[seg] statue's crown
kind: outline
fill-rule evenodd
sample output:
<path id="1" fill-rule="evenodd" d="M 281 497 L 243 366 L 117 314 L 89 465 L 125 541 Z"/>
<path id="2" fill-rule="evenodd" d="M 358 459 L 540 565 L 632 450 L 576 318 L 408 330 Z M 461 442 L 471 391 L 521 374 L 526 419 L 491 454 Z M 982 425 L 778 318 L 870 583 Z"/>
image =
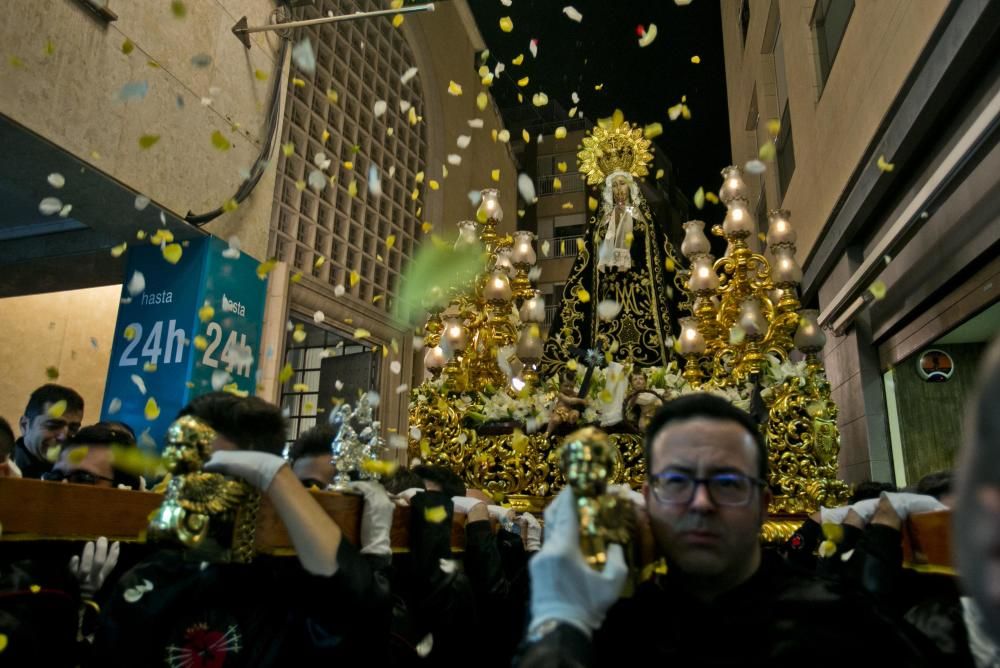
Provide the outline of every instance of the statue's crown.
<path id="1" fill-rule="evenodd" d="M 642 128 L 625 121 L 621 111 L 617 109 L 611 118 L 598 120 L 598 125 L 593 128 L 582 141 L 582 148 L 577 155 L 580 171 L 586 174 L 588 186 L 602 184 L 607 176 L 616 171 L 626 171 L 638 179 L 649 174 L 647 165 L 652 161 L 651 141 L 645 138 Z"/>

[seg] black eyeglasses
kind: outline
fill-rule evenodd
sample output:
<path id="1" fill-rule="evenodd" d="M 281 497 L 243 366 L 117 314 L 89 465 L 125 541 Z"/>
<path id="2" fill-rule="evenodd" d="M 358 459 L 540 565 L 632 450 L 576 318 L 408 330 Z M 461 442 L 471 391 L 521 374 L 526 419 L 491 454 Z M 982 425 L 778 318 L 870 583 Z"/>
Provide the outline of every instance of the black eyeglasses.
<path id="1" fill-rule="evenodd" d="M 704 484 L 713 503 L 722 506 L 743 506 L 749 503 L 755 488 L 764 487 L 767 483 L 760 479 L 740 473 L 721 473 L 705 478 L 698 478 L 679 472 L 669 471 L 651 476 L 649 483 L 655 497 L 661 504 L 682 505 L 690 504 L 695 495 L 698 485 Z"/>
<path id="2" fill-rule="evenodd" d="M 53 470 L 46 472 L 41 475 L 41 479 L 49 481 L 60 482 L 64 480 L 74 484 L 95 485 L 100 481 L 106 481 L 114 485 L 113 478 L 103 476 L 79 469 L 67 473 L 57 470 Z"/>

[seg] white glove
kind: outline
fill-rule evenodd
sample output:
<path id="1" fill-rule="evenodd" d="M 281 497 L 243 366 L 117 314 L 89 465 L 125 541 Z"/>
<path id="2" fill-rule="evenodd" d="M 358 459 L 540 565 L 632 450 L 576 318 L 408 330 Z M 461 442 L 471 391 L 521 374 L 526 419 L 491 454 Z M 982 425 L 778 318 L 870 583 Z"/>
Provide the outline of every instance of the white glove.
<path id="1" fill-rule="evenodd" d="M 241 450 L 233 451 L 227 451 L 223 450 L 214 452 L 209 460 L 204 466 L 204 470 L 241 478 L 261 492 L 266 492 L 279 470 L 288 463 L 280 456 L 262 452 Z"/>
<path id="2" fill-rule="evenodd" d="M 361 554 L 391 556 L 390 531 L 393 522 L 394 504 L 389 498 L 383 487 L 375 481 L 356 481 L 349 484 L 350 488 L 362 493 L 364 498 L 361 525 Z"/>
<path id="3" fill-rule="evenodd" d="M 454 510 L 456 513 L 460 512 L 467 515 L 471 509 L 484 502 L 477 498 L 462 496 L 454 496 L 452 499 L 454 506 Z"/>
<path id="4" fill-rule="evenodd" d="M 912 493 L 901 493 L 883 492 L 882 496 L 886 497 L 899 517 L 904 521 L 911 514 L 941 510 L 946 509 L 946 506 L 932 496 Z"/>
<path id="5" fill-rule="evenodd" d="M 617 600 L 628 575 L 628 571 L 622 547 L 616 544 L 610 545 L 607 555 L 608 559 L 602 571 L 596 571 L 585 562 L 579 547 L 579 528 L 574 496 L 569 488 L 565 488 L 545 510 L 546 540 L 540 551 L 530 560 L 532 631 L 545 621 L 554 619 L 574 625 L 589 635 L 601 625 L 607 611 Z"/>
<path id="6" fill-rule="evenodd" d="M 120 546 L 117 540 L 109 547 L 107 538 L 102 536 L 95 542 L 87 542 L 81 556 L 72 556 L 69 565 L 70 572 L 78 579 L 81 593 L 85 598 L 91 598 L 100 590 L 108 576 L 115 567 L 119 557 Z"/>
<path id="7" fill-rule="evenodd" d="M 645 498 L 641 493 L 624 484 L 613 484 L 608 486 L 607 491 L 611 494 L 628 499 L 634 504 L 642 508 L 646 507 Z"/>
<path id="8" fill-rule="evenodd" d="M 502 525 L 508 522 L 513 522 L 516 513 L 511 508 L 507 508 L 497 505 L 488 505 L 487 508 L 491 519 L 495 520 Z"/>
<path id="9" fill-rule="evenodd" d="M 877 508 L 879 502 L 879 498 L 872 498 L 859 501 L 848 507 L 854 510 L 867 525 L 870 522 Z"/>
<path id="10" fill-rule="evenodd" d="M 521 529 L 522 538 L 526 551 L 531 552 L 538 551 L 541 547 L 542 528 L 537 519 L 532 514 L 525 512 L 517 519 Z"/>
<path id="11" fill-rule="evenodd" d="M 397 499 L 402 499 L 408 502 L 417 494 L 426 491 L 422 488 L 409 488 L 395 495 Z"/>
<path id="12" fill-rule="evenodd" d="M 835 524 L 842 524 L 852 506 L 845 506 L 833 508 L 828 508 L 821 506 L 820 511 L 822 524 L 826 524 L 830 523 Z"/>

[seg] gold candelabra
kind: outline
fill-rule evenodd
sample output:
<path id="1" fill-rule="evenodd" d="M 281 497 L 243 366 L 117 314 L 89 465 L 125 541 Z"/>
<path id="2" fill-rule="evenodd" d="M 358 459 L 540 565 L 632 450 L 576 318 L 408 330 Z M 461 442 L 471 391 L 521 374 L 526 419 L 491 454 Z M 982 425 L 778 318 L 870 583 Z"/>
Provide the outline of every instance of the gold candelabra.
<path id="1" fill-rule="evenodd" d="M 803 273 L 795 258 L 796 238 L 788 210 L 769 211 L 766 241 L 771 260 L 752 249 L 749 242 L 757 227 L 749 209 L 748 190 L 739 168 L 732 165 L 721 172 L 724 180 L 719 197 L 728 209 L 722 225 L 713 227 L 712 232 L 728 241 L 725 256 L 715 260 L 701 220 L 684 223 L 685 237 L 680 250 L 691 265 L 679 278 L 689 297 L 685 303 L 692 316 L 680 319 L 679 351 L 685 359 L 683 377 L 692 387 L 748 389 L 760 392 L 769 365 L 789 362 L 795 348 L 806 358 L 802 378 L 774 380 L 764 396 L 769 412 L 765 429 L 770 451 L 771 481 L 776 497 L 772 512 L 799 512 L 815 510 L 822 502 L 828 505 L 846 500 L 847 485 L 836 479 L 839 438 L 835 420 L 837 410 L 818 354 L 825 344 L 825 336 L 816 322 L 816 311 L 801 310 L 797 292 Z"/>
<path id="2" fill-rule="evenodd" d="M 537 366 L 541 358 L 542 343 L 539 326 L 544 320 L 544 301 L 527 276 L 537 259 L 533 245 L 534 233 L 518 230 L 513 237 L 498 235 L 496 228 L 504 216 L 496 189 L 485 189 L 474 221 L 461 221 L 455 247 L 457 251 L 478 252 L 485 250 L 484 268 L 469 285 L 456 289 L 446 307 L 430 314 L 424 328 L 425 367 L 434 378 L 444 373 L 446 391 L 454 392 L 476 391 L 488 387 L 501 390 L 513 382 L 518 389 L 538 383 Z M 508 365 L 518 371 L 512 380 L 504 367 Z"/>

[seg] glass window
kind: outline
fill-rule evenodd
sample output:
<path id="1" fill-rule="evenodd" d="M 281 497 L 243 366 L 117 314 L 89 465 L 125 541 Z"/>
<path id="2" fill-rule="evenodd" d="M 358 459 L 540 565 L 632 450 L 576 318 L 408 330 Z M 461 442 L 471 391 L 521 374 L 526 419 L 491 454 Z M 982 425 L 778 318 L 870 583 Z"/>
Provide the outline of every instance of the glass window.
<path id="1" fill-rule="evenodd" d="M 776 143 L 776 161 L 778 173 L 779 197 L 783 201 L 795 169 L 794 144 L 788 104 L 786 100 L 781 118 L 781 126 Z"/>
<path id="2" fill-rule="evenodd" d="M 821 93 L 828 78 L 851 17 L 855 4 L 854 0 L 818 0 L 815 6 L 811 24 L 816 45 L 816 54 L 819 86 Z"/>

